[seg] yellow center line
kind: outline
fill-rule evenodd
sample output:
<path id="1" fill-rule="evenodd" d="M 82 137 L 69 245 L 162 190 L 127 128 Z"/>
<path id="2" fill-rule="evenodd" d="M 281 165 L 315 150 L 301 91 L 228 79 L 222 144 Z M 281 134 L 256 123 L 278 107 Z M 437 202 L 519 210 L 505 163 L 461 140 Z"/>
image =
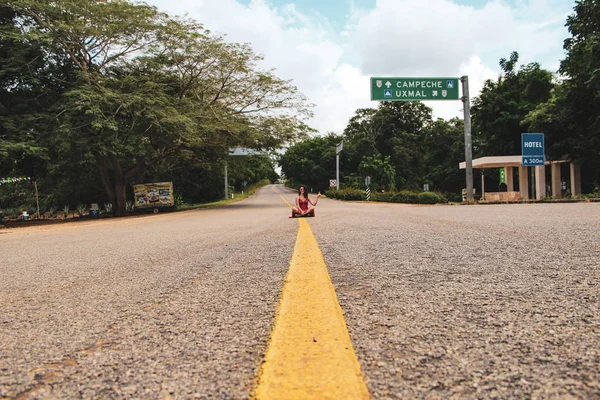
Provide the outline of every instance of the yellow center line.
<path id="1" fill-rule="evenodd" d="M 361 372 L 331 280 L 317 242 L 307 221 L 298 219 L 299 228 L 294 251 L 284 286 L 271 338 L 253 398 L 260 399 L 369 399 L 369 394 Z"/>
<path id="2" fill-rule="evenodd" d="M 275 193 L 279 195 L 282 200 L 291 208 L 293 208 L 293 206 L 278 192 L 273 188 L 275 187 L 272 187 L 272 189 Z"/>

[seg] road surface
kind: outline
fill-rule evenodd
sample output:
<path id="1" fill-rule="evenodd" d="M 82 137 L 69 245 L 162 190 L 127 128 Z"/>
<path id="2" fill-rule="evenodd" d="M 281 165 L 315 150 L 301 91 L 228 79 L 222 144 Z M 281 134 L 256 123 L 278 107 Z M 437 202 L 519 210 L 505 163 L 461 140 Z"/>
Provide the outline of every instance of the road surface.
<path id="1" fill-rule="evenodd" d="M 277 185 L 270 185 L 246 200 L 223 207 L 129 218 L 90 221 L 0 230 L 0 398 L 178 398 L 245 399 L 255 394 L 299 232 L 300 220 L 287 218 L 296 193 Z M 321 197 L 315 218 L 306 219 L 327 267 L 368 395 L 373 399 L 456 398 L 600 398 L 600 203 L 457 206 L 428 206 L 334 201 Z"/>

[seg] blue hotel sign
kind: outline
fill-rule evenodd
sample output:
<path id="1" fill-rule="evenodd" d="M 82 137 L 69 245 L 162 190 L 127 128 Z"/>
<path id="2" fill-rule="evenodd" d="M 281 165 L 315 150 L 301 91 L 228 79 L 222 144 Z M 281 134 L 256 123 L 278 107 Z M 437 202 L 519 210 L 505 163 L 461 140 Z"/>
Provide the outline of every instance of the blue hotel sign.
<path id="1" fill-rule="evenodd" d="M 544 133 L 522 133 L 522 166 L 544 166 L 545 159 L 544 152 Z"/>

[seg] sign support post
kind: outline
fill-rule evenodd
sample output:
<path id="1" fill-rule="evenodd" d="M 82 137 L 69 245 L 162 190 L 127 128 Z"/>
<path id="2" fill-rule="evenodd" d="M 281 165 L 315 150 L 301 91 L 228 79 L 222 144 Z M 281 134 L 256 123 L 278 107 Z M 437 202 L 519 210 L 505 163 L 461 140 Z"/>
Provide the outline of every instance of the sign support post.
<path id="1" fill-rule="evenodd" d="M 463 101 L 464 121 L 465 150 L 466 172 L 467 202 L 474 202 L 473 193 L 473 179 L 472 156 L 471 126 L 470 111 L 470 104 L 468 80 L 468 76 L 465 75 L 460 78 L 462 86 L 463 95 L 461 99 Z"/>
<path id="2" fill-rule="evenodd" d="M 227 160 L 225 160 L 224 177 L 224 185 L 225 200 L 229 199 L 228 198 L 228 175 L 227 164 Z"/>
<path id="3" fill-rule="evenodd" d="M 445 100 L 457 100 L 460 98 L 463 102 L 464 117 L 466 172 L 466 201 L 470 202 L 474 202 L 473 189 L 472 152 L 471 133 L 470 104 L 468 81 L 468 76 L 465 75 L 460 78 L 451 77 L 426 78 L 406 77 L 371 77 L 371 100 L 376 101 L 422 101 Z M 463 96 L 459 97 L 458 80 L 460 79 L 462 86 Z"/>
<path id="4" fill-rule="evenodd" d="M 336 190 L 339 190 L 339 180 L 340 182 L 339 175 L 339 155 L 340 153 L 343 149 L 343 139 L 341 142 L 336 145 Z"/>
<path id="5" fill-rule="evenodd" d="M 35 180 L 33 181 L 36 195 L 36 199 L 37 213 L 37 218 L 40 219 L 39 199 L 37 184 Z"/>

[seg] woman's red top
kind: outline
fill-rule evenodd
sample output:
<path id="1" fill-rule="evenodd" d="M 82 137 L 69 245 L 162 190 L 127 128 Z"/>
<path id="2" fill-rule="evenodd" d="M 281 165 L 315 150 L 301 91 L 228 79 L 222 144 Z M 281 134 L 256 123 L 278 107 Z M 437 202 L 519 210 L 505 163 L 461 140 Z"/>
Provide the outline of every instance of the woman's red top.
<path id="1" fill-rule="evenodd" d="M 304 199 L 300 198 L 298 201 L 299 207 L 301 210 L 306 211 L 307 211 L 309 207 L 308 206 L 308 199 Z"/>

